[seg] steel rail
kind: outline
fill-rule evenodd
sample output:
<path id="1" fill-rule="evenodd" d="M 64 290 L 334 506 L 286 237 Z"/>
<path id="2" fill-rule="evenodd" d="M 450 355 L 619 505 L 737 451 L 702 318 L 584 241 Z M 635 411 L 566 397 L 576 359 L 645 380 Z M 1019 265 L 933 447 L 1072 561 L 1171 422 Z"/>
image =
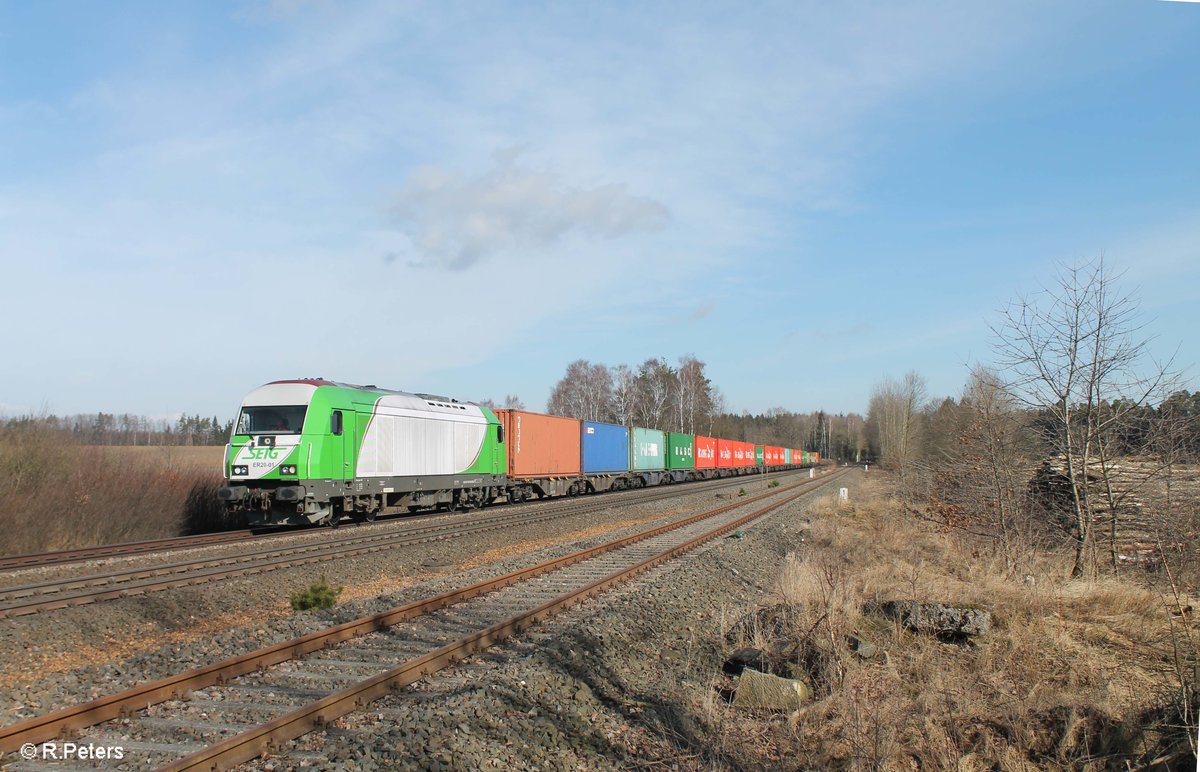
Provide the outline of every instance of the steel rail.
<path id="1" fill-rule="evenodd" d="M 802 490 L 693 538 L 561 595 L 538 606 L 459 639 L 424 655 L 408 660 L 385 672 L 338 691 L 284 715 L 195 752 L 160 768 L 160 772 L 184 772 L 188 770 L 220 770 L 257 758 L 285 742 L 296 739 L 370 703 L 528 628 L 638 575 L 697 546 L 736 529 L 796 500 L 811 491 Z M 692 522 L 715 515 L 715 511 L 687 519 Z M 820 481 L 818 488 L 842 475 L 836 475 Z"/>
<path id="2" fill-rule="evenodd" d="M 208 558 L 71 578 L 0 588 L 0 619 L 77 606 L 176 588 L 194 586 L 221 579 L 257 574 L 281 568 L 305 565 L 377 552 L 393 548 L 445 540 L 502 529 L 514 524 L 521 525 L 548 521 L 610 508 L 617 502 L 590 500 L 559 502 L 555 506 L 539 511 L 507 511 L 466 521 L 432 524 L 381 533 L 358 534 L 290 547 L 276 547 L 217 558 Z M 637 498 L 627 497 L 623 503 L 646 503 L 685 495 L 696 490 L 680 490 L 670 486 L 641 492 Z M 739 484 L 727 481 L 704 489 L 718 489 Z M 72 589 L 84 590 L 66 595 Z"/>
<path id="3" fill-rule="evenodd" d="M 44 742 L 173 699 L 182 699 L 192 691 L 223 683 L 238 676 L 264 669 L 347 640 L 388 628 L 396 624 L 573 564 L 764 499 L 793 491 L 799 497 L 842 476 L 838 475 L 810 480 L 745 499 L 671 523 L 474 584 L 322 630 L 297 638 L 151 682 L 76 706 L 66 708 L 0 728 L 0 753 L 15 751 L 24 744 Z"/>
<path id="4" fill-rule="evenodd" d="M 89 560 L 122 557 L 153 552 L 242 541 L 256 537 L 263 538 L 275 536 L 275 533 L 257 533 L 248 529 L 178 537 L 169 537 L 88 547 L 19 554 L 0 557 L 0 571 L 67 564 Z"/>
<path id="5" fill-rule="evenodd" d="M 255 541 L 320 531 L 324 526 L 281 528 L 266 526 L 259 529 L 249 529 L 117 543 L 112 544 L 0 556 L 0 571 L 7 571 L 63 565 L 91 560 L 131 557 L 144 554 L 222 545 L 246 541 Z M 451 513 L 435 510 L 384 517 L 404 521 L 414 518 L 434 517 Z M 341 526 L 353 528 L 370 525 L 374 522 L 355 521 Z M 605 492 L 619 496 L 628 493 L 638 493 L 639 489 Z M 696 482 L 701 483 L 728 482 L 731 478 L 716 478 Z M 488 506 L 515 506 L 498 502 Z"/>

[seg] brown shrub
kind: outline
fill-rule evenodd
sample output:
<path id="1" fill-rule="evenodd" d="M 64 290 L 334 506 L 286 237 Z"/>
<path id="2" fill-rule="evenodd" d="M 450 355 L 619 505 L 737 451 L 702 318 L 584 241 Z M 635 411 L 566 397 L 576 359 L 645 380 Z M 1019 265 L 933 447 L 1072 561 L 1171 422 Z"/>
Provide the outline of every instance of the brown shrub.
<path id="1" fill-rule="evenodd" d="M 4 555 L 175 536 L 183 530 L 187 501 L 200 510 L 200 502 L 221 482 L 217 469 L 210 473 L 174 461 L 169 451 L 134 455 L 110 448 L 78 445 L 67 432 L 36 427 L 0 430 L 0 526 L 6 538 L 1 548 Z"/>

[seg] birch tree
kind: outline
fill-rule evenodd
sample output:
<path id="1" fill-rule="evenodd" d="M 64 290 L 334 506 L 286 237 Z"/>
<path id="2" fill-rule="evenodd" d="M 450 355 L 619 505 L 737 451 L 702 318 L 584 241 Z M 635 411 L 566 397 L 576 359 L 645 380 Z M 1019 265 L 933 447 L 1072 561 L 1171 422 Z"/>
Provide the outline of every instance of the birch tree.
<path id="1" fill-rule="evenodd" d="M 915 371 L 909 371 L 901 380 L 886 378 L 876 384 L 872 392 L 867 420 L 878 449 L 880 462 L 889 467 L 901 469 L 912 460 L 918 451 L 920 410 L 927 393 L 925 379 Z"/>
<path id="2" fill-rule="evenodd" d="M 1063 267 L 1054 286 L 1032 296 L 1022 296 L 1011 302 L 993 329 L 999 363 L 1006 368 L 1009 391 L 1031 409 L 1042 411 L 1049 441 L 1063 462 L 1074 523 L 1075 551 L 1071 577 L 1081 577 L 1094 565 L 1091 561 L 1096 503 L 1088 476 L 1100 476 L 1099 496 L 1107 499 L 1114 517 L 1111 480 L 1113 456 L 1108 437 L 1138 409 L 1164 397 L 1173 380 L 1169 362 L 1164 365 L 1151 361 L 1134 297 L 1117 291 L 1116 280 L 1101 259 Z"/>

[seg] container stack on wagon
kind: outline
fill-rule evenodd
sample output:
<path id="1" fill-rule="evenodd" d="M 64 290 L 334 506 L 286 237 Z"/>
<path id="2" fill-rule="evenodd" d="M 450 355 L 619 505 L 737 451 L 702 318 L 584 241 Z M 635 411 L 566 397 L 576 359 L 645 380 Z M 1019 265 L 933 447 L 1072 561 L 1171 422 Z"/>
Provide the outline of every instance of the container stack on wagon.
<path id="1" fill-rule="evenodd" d="M 717 446 L 718 442 L 715 438 L 699 435 L 694 436 L 695 469 L 700 470 L 704 470 L 715 469 L 717 465 Z"/>
<path id="2" fill-rule="evenodd" d="M 514 500 L 523 500 L 529 496 L 572 495 L 744 474 L 757 471 L 793 468 L 810 464 L 808 452 L 727 439 L 564 418 L 520 411 L 501 410 L 497 412 L 508 433 L 509 476 L 520 491 Z M 542 442 L 541 432 L 547 432 L 546 450 L 527 451 L 524 446 Z M 578 454 L 573 463 L 561 459 L 572 453 Z"/>
<path id="3" fill-rule="evenodd" d="M 694 477 L 697 466 L 695 454 L 696 442 L 694 435 L 674 432 L 667 432 L 666 437 L 666 465 L 668 473 L 668 477 L 671 482 L 681 482 Z"/>

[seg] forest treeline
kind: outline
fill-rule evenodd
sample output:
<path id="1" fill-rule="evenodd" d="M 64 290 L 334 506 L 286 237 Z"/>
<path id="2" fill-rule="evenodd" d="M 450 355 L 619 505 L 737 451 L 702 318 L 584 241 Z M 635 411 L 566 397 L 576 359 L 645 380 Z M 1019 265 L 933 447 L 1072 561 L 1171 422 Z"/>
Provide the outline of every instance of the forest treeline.
<path id="1" fill-rule="evenodd" d="M 51 414 L 18 416 L 0 419 L 0 428 L 12 432 L 37 429 L 64 435 L 81 445 L 157 445 L 161 446 L 224 445 L 229 441 L 233 426 L 232 420 L 223 422 L 217 417 L 188 416 L 184 415 L 174 419 L 154 418 L 130 414 L 112 414 L 100 412 L 59 416 Z"/>

